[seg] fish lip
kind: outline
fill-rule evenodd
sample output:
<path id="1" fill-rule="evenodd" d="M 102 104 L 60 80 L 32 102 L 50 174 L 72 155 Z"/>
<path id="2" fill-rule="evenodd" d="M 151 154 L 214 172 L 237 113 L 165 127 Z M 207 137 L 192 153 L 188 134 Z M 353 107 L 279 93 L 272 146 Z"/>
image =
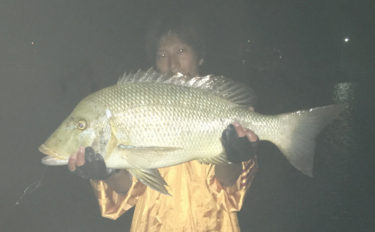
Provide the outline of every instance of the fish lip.
<path id="1" fill-rule="evenodd" d="M 51 156 L 58 159 L 64 159 L 64 157 L 51 150 L 44 144 L 43 144 L 39 146 L 38 150 L 42 153 L 48 156 Z"/>

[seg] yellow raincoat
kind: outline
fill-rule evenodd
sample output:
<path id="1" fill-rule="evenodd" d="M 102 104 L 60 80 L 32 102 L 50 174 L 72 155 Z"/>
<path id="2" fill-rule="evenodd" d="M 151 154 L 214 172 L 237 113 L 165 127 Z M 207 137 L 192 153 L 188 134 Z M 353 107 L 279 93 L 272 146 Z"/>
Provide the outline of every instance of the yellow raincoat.
<path id="1" fill-rule="evenodd" d="M 175 166 L 159 169 L 161 175 L 169 185 L 167 189 L 172 196 L 162 194 L 145 186 L 134 178 L 131 187 L 126 195 L 121 195 L 110 189 L 104 181 L 90 181 L 96 192 L 101 210 L 102 216 L 107 218 L 116 219 L 133 206 L 136 205 L 132 222 L 131 231 L 141 232 L 172 231 L 214 231 L 218 232 L 239 231 L 239 227 L 236 212 L 241 209 L 246 191 L 249 187 L 254 177 L 254 174 L 257 169 L 257 164 L 256 159 L 242 163 L 243 172 L 237 180 L 235 184 L 229 187 L 223 187 L 215 177 L 215 166 L 208 164 L 202 164 L 198 161 L 191 161 Z"/>

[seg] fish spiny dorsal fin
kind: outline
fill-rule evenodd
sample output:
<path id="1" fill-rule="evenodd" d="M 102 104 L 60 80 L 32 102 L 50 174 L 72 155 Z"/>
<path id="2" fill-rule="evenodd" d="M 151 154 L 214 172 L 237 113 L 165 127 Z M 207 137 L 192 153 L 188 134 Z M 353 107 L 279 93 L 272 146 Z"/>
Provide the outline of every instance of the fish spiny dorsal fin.
<path id="1" fill-rule="evenodd" d="M 148 82 L 169 84 L 202 89 L 206 90 L 211 91 L 215 94 L 228 100 L 239 105 L 248 106 L 254 106 L 256 99 L 254 91 L 249 87 L 240 83 L 234 81 L 223 76 L 205 75 L 207 76 L 197 76 L 193 77 L 189 76 L 179 73 L 173 75 L 169 75 L 161 74 L 152 68 L 151 68 L 146 71 L 139 70 L 135 73 L 126 73 L 118 80 L 117 84 L 136 83 Z"/>

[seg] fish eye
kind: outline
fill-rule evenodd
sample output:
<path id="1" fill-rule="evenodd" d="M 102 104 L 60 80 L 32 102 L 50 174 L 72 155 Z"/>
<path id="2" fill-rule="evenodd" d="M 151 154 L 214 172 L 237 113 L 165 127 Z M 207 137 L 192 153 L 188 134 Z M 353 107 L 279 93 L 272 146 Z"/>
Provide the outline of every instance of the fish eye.
<path id="1" fill-rule="evenodd" d="M 87 125 L 86 121 L 84 120 L 79 120 L 77 124 L 77 128 L 81 130 L 82 130 L 86 129 Z"/>

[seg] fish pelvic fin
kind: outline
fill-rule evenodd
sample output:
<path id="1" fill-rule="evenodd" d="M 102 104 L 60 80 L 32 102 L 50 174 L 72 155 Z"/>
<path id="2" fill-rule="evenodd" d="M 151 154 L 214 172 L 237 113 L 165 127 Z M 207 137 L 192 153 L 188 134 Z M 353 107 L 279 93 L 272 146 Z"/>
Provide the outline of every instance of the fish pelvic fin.
<path id="1" fill-rule="evenodd" d="M 339 105 L 330 105 L 285 114 L 278 115 L 277 120 L 277 128 L 282 128 L 279 132 L 274 134 L 269 140 L 275 144 L 285 156 L 290 163 L 298 170 L 304 174 L 311 177 L 313 176 L 313 168 L 315 149 L 315 137 L 320 133 L 322 129 L 337 117 L 343 110 L 345 106 Z"/>
<path id="2" fill-rule="evenodd" d="M 158 169 L 127 169 L 130 173 L 144 184 L 157 191 L 163 194 L 170 195 L 166 188 L 167 184 L 159 172 Z"/>

